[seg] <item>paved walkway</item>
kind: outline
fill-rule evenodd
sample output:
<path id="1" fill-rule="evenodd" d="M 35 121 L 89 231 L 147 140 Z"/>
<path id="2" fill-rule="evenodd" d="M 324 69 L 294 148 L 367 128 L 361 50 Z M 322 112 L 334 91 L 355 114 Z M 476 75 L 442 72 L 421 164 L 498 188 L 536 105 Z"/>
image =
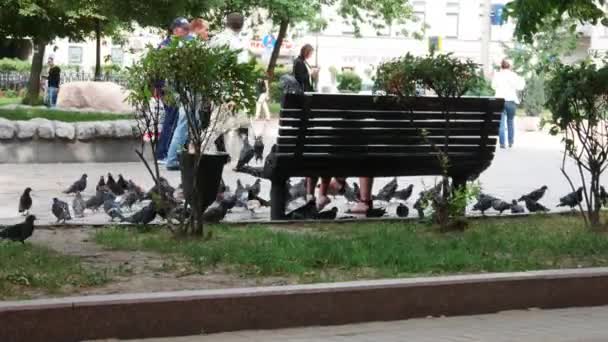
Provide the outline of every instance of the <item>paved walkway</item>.
<path id="1" fill-rule="evenodd" d="M 89 177 L 89 185 L 84 195 L 88 197 L 94 194 L 94 186 L 101 175 L 111 172 L 115 175 L 121 173 L 147 189 L 153 184 L 142 163 L 110 163 L 108 164 L 0 164 L 0 224 L 16 222 L 22 219 L 17 213 L 18 198 L 26 186 L 32 187 L 34 204 L 32 212 L 37 215 L 41 223 L 51 223 L 55 221 L 50 211 L 53 196 L 71 202 L 72 198 L 60 193 L 85 172 Z M 507 200 L 511 200 L 544 184 L 550 187 L 547 195 L 541 202 L 554 210 L 558 199 L 570 190 L 559 169 L 561 165 L 560 139 L 541 133 L 528 133 L 518 132 L 517 147 L 511 150 L 499 150 L 491 167 L 481 175 L 480 180 L 484 191 Z M 435 177 L 403 177 L 399 179 L 400 187 L 413 183 L 416 194 L 425 187 L 434 186 Z M 257 122 L 256 127 L 256 134 L 264 133 L 268 151 L 276 136 L 276 123 Z M 237 211 L 227 217 L 228 220 L 259 219 L 269 219 L 269 209 L 260 209 L 254 216 L 246 211 Z M 224 179 L 233 188 L 238 177 L 246 184 L 254 183 L 253 177 L 232 172 L 233 165 L 228 165 L 224 171 Z M 85 218 L 70 222 L 75 223 L 105 223 L 109 219 L 102 213 L 87 213 Z M 181 182 L 179 172 L 162 172 L 175 187 Z M 263 181 L 262 198 L 269 198 L 270 183 Z M 235 138 L 228 142 L 228 149 L 238 154 L 238 145 Z M 349 207 L 339 198 L 336 203 L 342 214 Z M 389 179 L 377 179 L 374 187 L 376 191 L 386 183 Z M 394 214 L 395 203 L 389 207 L 389 214 Z M 410 208 L 416 198 L 412 198 L 409 203 Z M 415 215 L 415 211 L 411 209 L 411 215 Z M 570 166 L 573 176 L 575 170 Z M 356 181 L 350 178 L 349 182 Z"/>
<path id="2" fill-rule="evenodd" d="M 248 331 L 200 336 L 160 339 L 147 339 L 146 342 L 256 342 L 317 342 L 365 342 L 371 341 L 394 342 L 487 342 L 598 342 L 608 341 L 608 307 L 595 307 L 544 311 L 546 310 L 512 311 L 487 315 L 423 319 L 417 319 L 393 322 L 381 322 L 331 327 L 316 327 L 267 331 Z"/>

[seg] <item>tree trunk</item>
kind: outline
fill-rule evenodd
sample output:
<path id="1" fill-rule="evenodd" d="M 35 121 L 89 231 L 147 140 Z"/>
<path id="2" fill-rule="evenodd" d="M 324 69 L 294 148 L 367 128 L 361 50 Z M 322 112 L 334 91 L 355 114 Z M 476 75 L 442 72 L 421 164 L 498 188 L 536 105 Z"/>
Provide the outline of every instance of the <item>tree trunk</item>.
<path id="1" fill-rule="evenodd" d="M 286 19 L 282 19 L 280 23 L 279 29 L 279 33 L 274 47 L 270 58 L 269 63 L 267 70 L 267 75 L 271 81 L 274 75 L 274 70 L 276 66 L 282 44 L 287 32 L 288 27 L 290 22 Z"/>
<path id="2" fill-rule="evenodd" d="M 100 81 L 102 80 L 101 69 L 101 31 L 102 29 L 101 24 L 101 20 L 96 18 L 95 22 L 95 26 L 96 46 L 96 58 L 95 73 L 94 80 L 96 81 Z"/>
<path id="3" fill-rule="evenodd" d="M 41 104 L 39 102 L 40 93 L 41 79 L 40 80 L 44 58 L 45 51 L 47 42 L 42 40 L 34 40 L 34 54 L 33 56 L 26 96 L 23 101 L 24 104 L 33 105 Z"/>

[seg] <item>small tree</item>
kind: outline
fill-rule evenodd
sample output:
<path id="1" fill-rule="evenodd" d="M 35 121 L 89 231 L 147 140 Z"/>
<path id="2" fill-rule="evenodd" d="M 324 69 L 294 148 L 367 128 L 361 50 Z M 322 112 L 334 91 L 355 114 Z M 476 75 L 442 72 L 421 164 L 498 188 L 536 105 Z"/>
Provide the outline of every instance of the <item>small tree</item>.
<path id="1" fill-rule="evenodd" d="M 574 192 L 575 187 L 565 168 L 567 156 L 575 162 L 584 192 L 585 212 L 581 204 L 579 207 L 587 225 L 594 228 L 599 227 L 601 223 L 600 212 L 602 206 L 600 186 L 600 176 L 608 166 L 608 123 L 607 119 L 608 103 L 608 66 L 599 67 L 589 62 L 582 62 L 576 65 L 567 65 L 559 64 L 556 68 L 552 78 L 548 83 L 547 104 L 552 113 L 550 121 L 552 127 L 550 132 L 554 135 L 563 134 L 564 152 L 561 170 Z"/>
<path id="2" fill-rule="evenodd" d="M 144 98 L 151 93 L 142 87 L 146 81 L 165 80 L 163 88 L 163 101 L 174 104 L 182 109 L 188 121 L 189 149 L 183 152 L 193 155 L 193 189 L 188 204 L 190 213 L 179 231 L 189 235 L 204 235 L 202 218 L 203 210 L 203 194 L 199 193 L 198 180 L 198 168 L 205 151 L 213 144 L 215 139 L 227 129 L 226 123 L 233 114 L 244 109 L 251 113 L 256 101 L 255 83 L 259 76 L 255 71 L 255 63 L 240 64 L 237 60 L 238 51 L 232 51 L 225 47 L 213 48 L 198 40 L 184 41 L 175 39 L 168 47 L 149 51 L 133 71 L 144 73 L 139 88 L 133 90 L 139 93 L 135 98 L 145 106 Z"/>
<path id="3" fill-rule="evenodd" d="M 345 72 L 338 74 L 337 77 L 338 84 L 337 88 L 342 91 L 355 92 L 359 92 L 362 88 L 362 81 L 361 77 L 354 72 L 350 71 L 345 71 Z"/>

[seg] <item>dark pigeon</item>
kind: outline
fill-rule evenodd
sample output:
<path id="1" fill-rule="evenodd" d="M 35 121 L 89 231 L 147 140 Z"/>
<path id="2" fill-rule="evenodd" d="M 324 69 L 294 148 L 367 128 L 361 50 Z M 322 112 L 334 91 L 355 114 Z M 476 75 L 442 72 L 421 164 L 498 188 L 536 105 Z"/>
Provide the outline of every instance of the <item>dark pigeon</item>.
<path id="1" fill-rule="evenodd" d="M 357 194 L 355 190 L 355 186 L 359 187 L 358 186 L 356 182 L 352 187 L 347 183 L 349 182 L 344 182 L 343 195 L 345 199 L 349 202 L 355 202 L 359 200 L 358 194 Z"/>
<path id="2" fill-rule="evenodd" d="M 66 194 L 70 194 L 78 192 L 82 192 L 86 189 L 87 183 L 87 174 L 83 174 L 80 179 L 71 185 L 68 189 L 63 192 Z"/>
<path id="3" fill-rule="evenodd" d="M 153 195 L 157 195 L 156 196 L 160 195 L 160 190 L 164 193 L 167 198 L 169 198 L 173 199 L 173 195 L 175 191 L 175 190 L 170 184 L 164 177 L 160 177 L 158 181 L 159 185 L 154 185 L 146 194 L 144 198 L 145 199 L 153 199 Z"/>
<path id="4" fill-rule="evenodd" d="M 400 201 L 407 201 L 411 196 L 413 192 L 413 184 L 410 184 L 407 188 L 400 190 L 396 191 L 393 197 L 394 198 Z"/>
<path id="5" fill-rule="evenodd" d="M 146 225 L 150 223 L 155 219 L 157 214 L 154 202 L 150 202 L 149 204 L 131 216 L 123 219 L 123 222 L 126 222 L 134 224 L 141 224 Z"/>
<path id="6" fill-rule="evenodd" d="M 247 165 L 243 165 L 240 169 L 236 170 L 238 172 L 248 174 L 254 177 L 258 178 L 263 177 L 264 173 L 264 168 L 262 167 L 254 167 Z"/>
<path id="7" fill-rule="evenodd" d="M 386 209 L 382 208 L 369 208 L 366 213 L 366 217 L 369 218 L 378 218 L 383 217 L 386 213 Z"/>
<path id="8" fill-rule="evenodd" d="M 526 200 L 527 199 L 533 202 L 537 202 L 543 197 L 545 193 L 548 188 L 547 186 L 542 186 L 541 188 L 537 189 L 526 195 L 524 195 L 518 199 L 518 203 Z"/>
<path id="9" fill-rule="evenodd" d="M 392 199 L 396 192 L 398 185 L 397 179 L 395 176 L 395 178 L 385 185 L 373 199 L 381 201 L 388 202 Z"/>
<path id="10" fill-rule="evenodd" d="M 253 147 L 255 160 L 256 162 L 260 162 L 263 161 L 263 157 L 265 145 L 264 145 L 262 136 L 257 136 L 255 138 Z"/>
<path id="11" fill-rule="evenodd" d="M 99 182 L 98 182 L 96 187 L 96 191 L 102 191 L 107 189 L 105 181 L 103 174 L 100 178 Z"/>
<path id="12" fill-rule="evenodd" d="M 521 214 L 525 212 L 524 208 L 518 204 L 519 203 L 515 200 L 513 200 L 511 204 L 511 213 L 514 214 Z"/>
<path id="13" fill-rule="evenodd" d="M 103 202 L 104 211 L 111 219 L 111 221 L 115 221 L 113 220 L 118 219 L 124 222 L 124 217 L 120 208 L 120 205 L 115 201 L 115 197 L 112 195 L 108 193 L 106 193 L 104 197 L 104 204 Z"/>
<path id="14" fill-rule="evenodd" d="M 124 193 L 124 189 L 114 180 L 113 176 L 109 173 L 108 172 L 106 185 L 111 192 L 117 196 L 123 195 Z"/>
<path id="15" fill-rule="evenodd" d="M 71 220 L 72 219 L 70 214 L 69 209 L 68 203 L 67 203 L 56 198 L 53 198 L 52 211 L 52 212 L 57 219 L 57 223 L 61 222 L 65 223 L 67 220 Z"/>
<path id="16" fill-rule="evenodd" d="M 584 188 L 580 187 L 575 191 L 570 193 L 563 197 L 559 199 L 560 203 L 556 206 L 558 207 L 562 207 L 567 206 L 571 208 L 575 207 L 581 203 L 583 199 L 583 189 Z"/>
<path id="17" fill-rule="evenodd" d="M 235 170 L 240 170 L 243 166 L 248 165 L 249 162 L 254 158 L 255 154 L 253 147 L 250 145 L 248 137 L 244 137 L 243 142 L 243 147 L 242 147 L 240 152 L 238 161 Z"/>
<path id="18" fill-rule="evenodd" d="M 205 223 L 218 223 L 225 218 L 228 211 L 228 204 L 224 200 L 220 200 L 215 202 L 210 206 L 207 209 L 203 214 L 202 218 Z"/>
<path id="19" fill-rule="evenodd" d="M 28 186 L 24 191 L 20 198 L 19 202 L 18 211 L 24 215 L 27 215 L 32 206 L 32 202 L 31 193 L 32 189 Z"/>
<path id="20" fill-rule="evenodd" d="M 118 186 L 119 186 L 124 189 L 122 190 L 127 190 L 128 188 L 128 182 L 123 178 L 122 174 L 119 174 L 117 182 L 116 182 Z"/>
<path id="21" fill-rule="evenodd" d="M 338 208 L 336 207 L 334 207 L 329 210 L 321 212 L 318 213 L 316 218 L 320 220 L 335 220 L 337 216 L 338 212 Z"/>
<path id="22" fill-rule="evenodd" d="M 311 220 L 317 218 L 318 212 L 315 201 L 311 200 L 302 206 L 290 212 L 286 215 L 288 219 L 295 220 Z"/>
<path id="23" fill-rule="evenodd" d="M 112 195 L 113 196 L 111 193 L 99 190 L 98 190 L 94 196 L 85 201 L 85 207 L 86 209 L 90 209 L 96 211 L 103 205 L 105 200 L 106 194 Z"/>
<path id="24" fill-rule="evenodd" d="M 407 218 L 409 215 L 409 208 L 405 205 L 401 203 L 397 208 L 396 211 L 397 216 L 401 218 Z"/>
<path id="25" fill-rule="evenodd" d="M 72 202 L 72 207 L 74 211 L 74 215 L 75 217 L 80 218 L 84 217 L 84 211 L 86 207 L 86 204 L 82 197 L 81 193 L 77 192 Z"/>
<path id="26" fill-rule="evenodd" d="M 32 215 L 28 215 L 24 222 L 14 225 L 5 227 L 0 233 L 0 238 L 9 240 L 17 242 L 18 241 L 24 244 L 24 241 L 31 237 L 35 228 L 34 226 L 34 222 L 36 219 L 36 217 Z"/>
<path id="27" fill-rule="evenodd" d="M 130 211 L 134 204 L 140 200 L 140 197 L 138 193 L 134 191 L 130 190 L 128 190 L 121 200 L 121 207 L 127 207 Z"/>
<path id="28" fill-rule="evenodd" d="M 604 207 L 608 206 L 608 193 L 604 187 L 605 186 L 600 186 L 600 200 L 602 204 Z"/>
<path id="29" fill-rule="evenodd" d="M 497 211 L 501 214 L 505 211 L 508 210 L 510 210 L 512 205 L 509 203 L 499 199 L 496 199 L 492 201 L 492 208 Z"/>
<path id="30" fill-rule="evenodd" d="M 477 203 L 473 206 L 473 211 L 481 211 L 482 215 L 485 215 L 485 211 L 490 210 L 488 209 L 492 208 L 493 203 L 496 199 L 492 197 L 488 196 L 489 197 L 483 196 L 478 199 Z"/>
<path id="31" fill-rule="evenodd" d="M 255 184 L 246 187 L 247 190 L 249 194 L 249 196 L 254 197 L 260 196 L 259 195 L 261 191 L 261 179 L 258 178 L 254 183 Z"/>
<path id="32" fill-rule="evenodd" d="M 532 213 L 539 212 L 549 212 L 550 210 L 545 207 L 541 204 L 530 199 L 526 198 L 525 200 L 525 204 L 528 211 Z"/>

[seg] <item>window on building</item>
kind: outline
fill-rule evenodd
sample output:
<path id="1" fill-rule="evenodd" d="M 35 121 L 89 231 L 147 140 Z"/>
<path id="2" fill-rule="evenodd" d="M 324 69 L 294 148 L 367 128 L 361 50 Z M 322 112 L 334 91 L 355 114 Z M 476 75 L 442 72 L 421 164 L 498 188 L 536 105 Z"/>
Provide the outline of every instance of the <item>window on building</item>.
<path id="1" fill-rule="evenodd" d="M 113 47 L 111 51 L 111 58 L 112 64 L 117 65 L 123 65 L 124 61 L 124 53 L 121 47 Z"/>
<path id="2" fill-rule="evenodd" d="M 459 14 L 460 8 L 458 2 L 448 2 L 446 8 L 446 20 L 445 25 L 446 29 L 445 34 L 447 38 L 459 38 Z"/>
<path id="3" fill-rule="evenodd" d="M 83 60 L 83 49 L 82 47 L 74 46 L 69 46 L 68 51 L 68 60 L 69 64 L 82 64 Z"/>

